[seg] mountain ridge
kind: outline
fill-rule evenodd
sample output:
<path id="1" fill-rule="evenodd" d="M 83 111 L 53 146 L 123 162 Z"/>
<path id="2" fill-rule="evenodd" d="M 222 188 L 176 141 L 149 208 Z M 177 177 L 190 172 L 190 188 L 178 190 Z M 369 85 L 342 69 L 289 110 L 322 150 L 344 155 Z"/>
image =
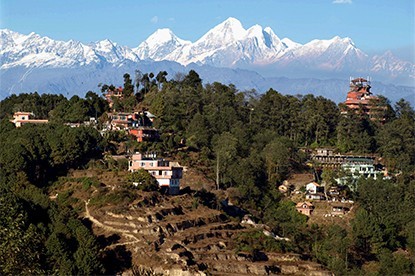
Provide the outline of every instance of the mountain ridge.
<path id="1" fill-rule="evenodd" d="M 280 39 L 271 28 L 258 25 L 245 29 L 239 20 L 231 17 L 210 30 L 195 42 L 188 41 L 177 37 L 169 28 L 159 29 L 135 48 L 120 45 L 108 39 L 86 44 L 74 40 L 64 41 L 54 40 L 48 37 L 39 35 L 33 32 L 27 35 L 5 29 L 0 30 L 0 98 L 15 93 L 40 91 L 73 94 L 95 89 L 91 83 L 112 82 L 121 82 L 124 72 L 132 74 L 138 69 L 144 72 L 156 71 L 163 64 L 171 76 L 178 72 L 185 73 L 192 68 L 196 68 L 205 82 L 219 81 L 226 84 L 233 83 L 240 89 L 255 89 L 262 92 L 276 84 L 273 79 L 284 77 L 298 80 L 308 78 L 348 80 L 349 76 L 370 76 L 374 79 L 382 80 L 386 86 L 402 87 L 406 84 L 412 85 L 415 78 L 415 68 L 413 63 L 399 59 L 389 52 L 371 57 L 355 46 L 351 38 L 343 38 L 336 36 L 330 39 L 322 40 L 316 39 L 304 44 L 297 43 L 288 38 Z M 411 88 L 402 88 L 403 97 L 407 97 Z M 80 91 L 82 84 L 87 84 L 84 91 Z M 399 89 L 392 89 L 396 95 Z M 392 94 L 392 99 L 399 97 Z M 339 98 L 334 95 L 333 99 Z"/>

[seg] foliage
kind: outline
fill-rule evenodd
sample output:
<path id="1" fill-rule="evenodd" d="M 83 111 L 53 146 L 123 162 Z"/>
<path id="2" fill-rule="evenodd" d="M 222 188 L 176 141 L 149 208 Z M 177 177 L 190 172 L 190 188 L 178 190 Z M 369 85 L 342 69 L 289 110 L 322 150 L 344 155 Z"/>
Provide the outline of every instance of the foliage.
<path id="1" fill-rule="evenodd" d="M 217 177 L 216 181 L 217 189 L 219 189 L 221 183 L 226 183 L 226 177 L 228 168 L 231 166 L 231 162 L 235 159 L 237 152 L 237 140 L 232 134 L 228 132 L 224 132 L 215 139 L 214 146 L 214 152 L 216 156 L 216 173 Z"/>
<path id="2" fill-rule="evenodd" d="M 1 243 L 0 252 L 8 258 L 1 259 L 2 269 L 8 273 L 19 274 L 41 273 L 46 274 L 87 274 L 102 273 L 94 237 L 80 224 L 72 210 L 66 206 L 71 202 L 70 192 L 59 195 L 57 204 L 52 204 L 43 190 L 58 176 L 73 168 L 83 167 L 92 159 L 100 159 L 103 151 L 116 152 L 116 146 L 122 144 L 131 149 L 156 151 L 175 156 L 203 172 L 207 178 L 216 179 L 218 188 L 230 189 L 232 200 L 271 227 L 273 232 L 291 239 L 291 243 L 272 241 L 258 232 L 239 237 L 238 248 L 258 257 L 261 250 L 281 252 L 288 251 L 301 252 L 322 263 L 337 274 L 413 274 L 415 247 L 413 213 L 415 198 L 414 170 L 415 166 L 415 113 L 407 101 L 401 100 L 392 108 L 386 98 L 379 98 L 377 113 L 370 115 L 387 120 L 372 121 L 362 110 L 341 115 L 339 106 L 327 99 L 310 95 L 283 95 L 271 88 L 261 96 L 254 91 L 239 91 L 232 85 L 225 85 L 217 82 L 204 85 L 198 73 L 192 70 L 187 74 L 177 74 L 173 80 L 167 80 L 166 70 L 157 74 L 136 72 L 134 83 L 128 74 L 124 75 L 123 99 L 114 99 L 114 109 L 132 111 L 138 107 L 147 109 L 157 116 L 154 125 L 162 134 L 159 143 L 131 144 L 125 132 L 110 132 L 103 139 L 95 129 L 83 127 L 74 129 L 64 126 L 63 122 L 82 122 L 90 117 L 100 117 L 104 121 L 108 106 L 104 98 L 89 90 L 84 100 L 77 96 L 67 99 L 61 95 L 20 94 L 7 97 L 0 105 L 0 195 L 14 195 L 5 206 L 14 211 L 0 220 L 17 238 Z M 343 152 L 361 154 L 378 153 L 397 176 L 391 180 L 360 179 L 357 183 L 355 216 L 350 228 L 307 226 L 307 217 L 298 213 L 293 203 L 284 199 L 276 187 L 294 172 L 301 169 L 305 159 L 299 148 L 335 146 Z M 127 204 L 134 199 L 134 193 L 127 188 L 116 193 L 99 191 L 100 196 L 92 198 L 90 204 L 100 206 L 107 204 Z M 38 118 L 49 118 L 51 123 L 47 125 L 27 125 L 17 129 L 8 121 L 16 110 L 33 111 Z M 145 183 L 146 191 L 158 187 L 154 178 L 142 171 L 129 175 L 128 181 Z M 195 194 L 195 203 L 218 207 L 218 200 L 213 193 L 201 191 Z M 323 179 L 329 187 L 340 172 L 323 171 Z M 124 169 L 125 164 L 116 164 L 114 160 L 106 158 L 109 169 Z M 13 266 L 20 253 L 28 256 L 27 263 L 21 262 L 22 266 Z M 95 180 L 86 178 L 81 180 L 84 190 L 94 184 Z M 115 90 L 114 85 L 101 85 L 101 91 Z M 0 235 L 6 235 L 1 227 Z M 29 248 L 21 248 L 26 242 Z"/>
<path id="3" fill-rule="evenodd" d="M 251 230 L 251 231 L 238 234 L 235 240 L 235 252 L 246 252 L 255 255 L 256 252 L 260 251 L 273 252 L 284 253 L 288 251 L 290 247 L 286 241 L 276 241 L 273 237 L 267 236 L 260 230 Z"/>
<path id="4" fill-rule="evenodd" d="M 78 274 L 87 275 L 104 273 L 103 267 L 99 258 L 99 248 L 90 230 L 83 225 L 74 211 L 68 205 L 73 199 L 68 191 L 68 195 L 62 194 L 58 197 L 57 203 L 51 202 L 45 188 L 58 176 L 65 173 L 71 168 L 76 168 L 85 165 L 90 159 L 101 155 L 103 140 L 97 131 L 92 128 L 72 128 L 59 124 L 32 125 L 28 124 L 19 128 L 9 127 L 3 128 L 0 132 L 0 188 L 0 269 L 2 274 L 9 275 L 34 274 L 62 274 L 69 275 Z M 89 180 L 84 179 L 84 186 L 92 185 Z"/>
<path id="5" fill-rule="evenodd" d="M 379 145 L 379 152 L 387 159 L 388 163 L 387 165 L 393 169 L 409 172 L 415 170 L 415 113 L 406 101 L 401 100 L 396 106 L 397 118 L 394 120 L 386 124 L 378 133 L 377 137 Z"/>
<path id="6" fill-rule="evenodd" d="M 129 185 L 131 185 L 134 183 L 139 183 L 136 187 L 137 189 L 145 191 L 156 191 L 159 189 L 159 185 L 156 179 L 149 173 L 145 170 L 141 169 L 139 170 L 131 173 L 127 175 L 127 180 Z"/>
<path id="7" fill-rule="evenodd" d="M 39 230 L 35 225 L 28 222 L 28 214 L 24 211 L 23 202 L 11 193 L 2 193 L 0 196 L 0 220 L 0 269 L 2 273 L 10 275 L 27 274 L 44 274 L 41 263 L 42 247 L 42 238 Z"/>
<path id="8" fill-rule="evenodd" d="M 340 275 L 344 275 L 347 270 L 348 266 L 347 261 L 348 248 L 350 244 L 350 241 L 347 236 L 347 231 L 339 225 L 330 225 L 322 233 L 323 237 L 319 237 L 319 240 L 313 244 L 313 251 L 315 254 L 315 258 L 320 262 L 324 264 L 332 271 Z"/>
<path id="9" fill-rule="evenodd" d="M 49 112 L 55 108 L 62 103 L 67 102 L 67 99 L 62 95 L 44 94 L 40 95 L 36 92 L 29 94 L 25 93 L 17 94 L 19 95 L 14 94 L 8 97 L 1 101 L 0 108 L 0 119 L 12 116 L 14 112 L 20 111 L 33 112 L 37 118 L 45 119 L 49 117 Z"/>
<path id="10" fill-rule="evenodd" d="M 91 91 L 87 91 L 85 99 L 80 98 L 79 96 L 74 96 L 70 98 L 72 99 L 62 101 L 52 109 L 49 113 L 50 120 L 53 122 L 61 122 L 78 123 L 86 121 L 91 117 L 99 118 L 104 112 L 108 110 L 108 105 L 106 101 L 95 93 Z"/>
<path id="11" fill-rule="evenodd" d="M 136 200 L 136 195 L 133 193 L 128 189 L 120 189 L 120 190 L 108 192 L 102 192 L 98 194 L 91 198 L 90 203 L 91 206 L 102 207 L 106 205 L 125 205 L 131 203 L 135 198 Z"/>

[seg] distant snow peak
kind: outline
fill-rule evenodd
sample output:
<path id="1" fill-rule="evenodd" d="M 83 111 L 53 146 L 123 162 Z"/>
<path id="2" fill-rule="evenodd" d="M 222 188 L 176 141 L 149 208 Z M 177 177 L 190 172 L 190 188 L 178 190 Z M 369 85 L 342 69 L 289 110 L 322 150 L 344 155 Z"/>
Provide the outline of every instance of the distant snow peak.
<path id="1" fill-rule="evenodd" d="M 8 79 L 2 78 L 2 83 L 9 83 L 14 87 L 16 79 L 13 70 L 28 70 L 31 75 L 24 73 L 25 77 L 20 80 L 21 87 L 33 73 L 34 68 L 41 68 L 48 72 L 47 76 L 53 79 L 55 71 L 71 68 L 82 75 L 86 67 L 96 79 L 102 70 L 108 73 L 109 68 L 123 68 L 129 65 L 132 73 L 143 60 L 148 60 L 142 63 L 151 64 L 159 60 L 160 70 L 166 70 L 160 66 L 175 66 L 179 64 L 186 66 L 204 66 L 203 70 L 215 71 L 219 67 L 240 68 L 260 71 L 265 75 L 270 76 L 283 75 L 289 77 L 319 77 L 324 78 L 335 77 L 346 78 L 352 74 L 370 74 L 374 77 L 392 80 L 403 80 L 404 84 L 413 83 L 415 76 L 415 65 L 408 61 L 402 61 L 389 52 L 382 55 L 370 57 L 355 46 L 351 38 L 335 36 L 329 39 L 315 39 L 302 45 L 288 38 L 280 39 L 270 27 L 263 27 L 257 24 L 245 29 L 237 18 L 230 17 L 207 32 L 195 42 L 180 39 L 168 28 L 159 29 L 135 48 L 120 46 L 108 39 L 86 45 L 74 40 L 60 41 L 39 35 L 33 32 L 27 35 L 4 29 L 0 29 L 0 65 L 2 77 L 8 72 Z M 95 82 L 103 82 L 102 78 Z"/>
<path id="2" fill-rule="evenodd" d="M 245 35 L 246 31 L 242 25 L 242 24 L 238 19 L 231 17 L 230 17 L 215 27 L 210 31 L 207 33 L 212 32 L 216 32 L 222 30 L 223 30 L 228 34 L 232 36 L 232 38 L 237 40 L 242 38 Z"/>
<path id="3" fill-rule="evenodd" d="M 297 48 L 303 46 L 302 44 L 298 43 L 295 42 L 288 38 L 284 38 L 280 41 L 288 48 L 292 48 L 291 49 Z"/>
<path id="4" fill-rule="evenodd" d="M 195 45 L 202 45 L 209 48 L 216 47 L 220 47 L 236 41 L 242 39 L 246 35 L 246 31 L 243 27 L 240 21 L 232 17 L 231 17 L 226 20 L 210 30 L 197 41 L 196 40 Z"/>
<path id="5" fill-rule="evenodd" d="M 178 42 L 178 44 L 186 44 L 191 42 L 187 41 L 178 38 L 170 29 L 166 28 L 161 28 L 163 29 L 159 29 L 149 37 L 146 41 L 146 43 L 150 46 L 151 46 L 162 43 L 166 43 L 172 41 Z"/>
<path id="6" fill-rule="evenodd" d="M 105 40 L 98 41 L 94 46 L 95 46 L 94 48 L 101 51 L 108 52 L 109 52 L 115 48 L 115 44 L 110 40 L 109 39 L 105 39 Z"/>
<path id="7" fill-rule="evenodd" d="M 166 56 L 172 52 L 186 45 L 191 44 L 191 42 L 178 38 L 171 30 L 167 28 L 162 28 L 164 29 L 159 29 L 151 35 L 143 42 L 136 48 L 132 49 L 135 54 L 141 59 L 146 59 L 161 60 L 166 59 Z"/>

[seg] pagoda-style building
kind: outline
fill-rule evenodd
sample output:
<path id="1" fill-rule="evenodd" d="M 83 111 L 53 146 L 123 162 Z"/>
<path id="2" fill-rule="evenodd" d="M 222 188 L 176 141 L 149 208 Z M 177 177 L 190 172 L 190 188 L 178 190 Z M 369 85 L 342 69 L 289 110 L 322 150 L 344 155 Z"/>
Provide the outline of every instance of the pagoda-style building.
<path id="1" fill-rule="evenodd" d="M 350 79 L 350 90 L 347 94 L 347 98 L 344 104 L 347 108 L 341 112 L 346 115 L 348 111 L 353 111 L 356 113 L 360 112 L 368 115 L 371 120 L 378 120 L 383 121 L 384 119 L 381 115 L 380 111 L 384 109 L 377 104 L 379 99 L 377 96 L 373 95 L 370 90 L 371 86 L 369 80 L 362 78 Z"/>

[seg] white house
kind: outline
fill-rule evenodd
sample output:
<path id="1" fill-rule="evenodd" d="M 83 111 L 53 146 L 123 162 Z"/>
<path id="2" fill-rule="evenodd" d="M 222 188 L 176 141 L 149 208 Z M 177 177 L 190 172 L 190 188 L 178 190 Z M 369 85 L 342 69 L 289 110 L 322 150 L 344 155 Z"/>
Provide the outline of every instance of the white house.
<path id="1" fill-rule="evenodd" d="M 366 178 L 372 177 L 376 180 L 382 173 L 381 171 L 377 171 L 374 166 L 373 164 L 357 164 L 347 163 L 342 165 L 342 168 L 346 171 L 351 173 L 354 178 L 362 176 Z M 359 176 L 356 175 L 358 174 Z"/>
<path id="2" fill-rule="evenodd" d="M 16 127 L 20 127 L 25 124 L 37 124 L 48 123 L 48 120 L 44 119 L 32 119 L 31 117 L 35 115 L 31 112 L 15 112 L 13 116 L 13 120 L 10 121 L 14 124 L 15 124 Z"/>
<path id="3" fill-rule="evenodd" d="M 377 178 L 382 177 L 385 179 L 389 178 L 383 176 L 384 172 L 375 169 L 374 164 L 362 163 L 347 163 L 342 165 L 342 169 L 349 175 L 347 176 L 335 179 L 338 184 L 343 186 L 346 185 L 352 190 L 356 189 L 355 185 L 360 177 L 368 178 L 370 177 L 376 180 Z"/>
<path id="4" fill-rule="evenodd" d="M 311 200 L 324 200 L 326 199 L 324 195 L 325 194 L 319 193 L 310 194 L 312 193 L 306 193 L 306 199 Z"/>
<path id="5" fill-rule="evenodd" d="M 319 192 L 322 192 L 323 191 L 323 187 L 319 184 L 315 182 L 311 182 L 306 185 L 306 192 L 307 192 L 311 194 L 315 194 Z"/>

